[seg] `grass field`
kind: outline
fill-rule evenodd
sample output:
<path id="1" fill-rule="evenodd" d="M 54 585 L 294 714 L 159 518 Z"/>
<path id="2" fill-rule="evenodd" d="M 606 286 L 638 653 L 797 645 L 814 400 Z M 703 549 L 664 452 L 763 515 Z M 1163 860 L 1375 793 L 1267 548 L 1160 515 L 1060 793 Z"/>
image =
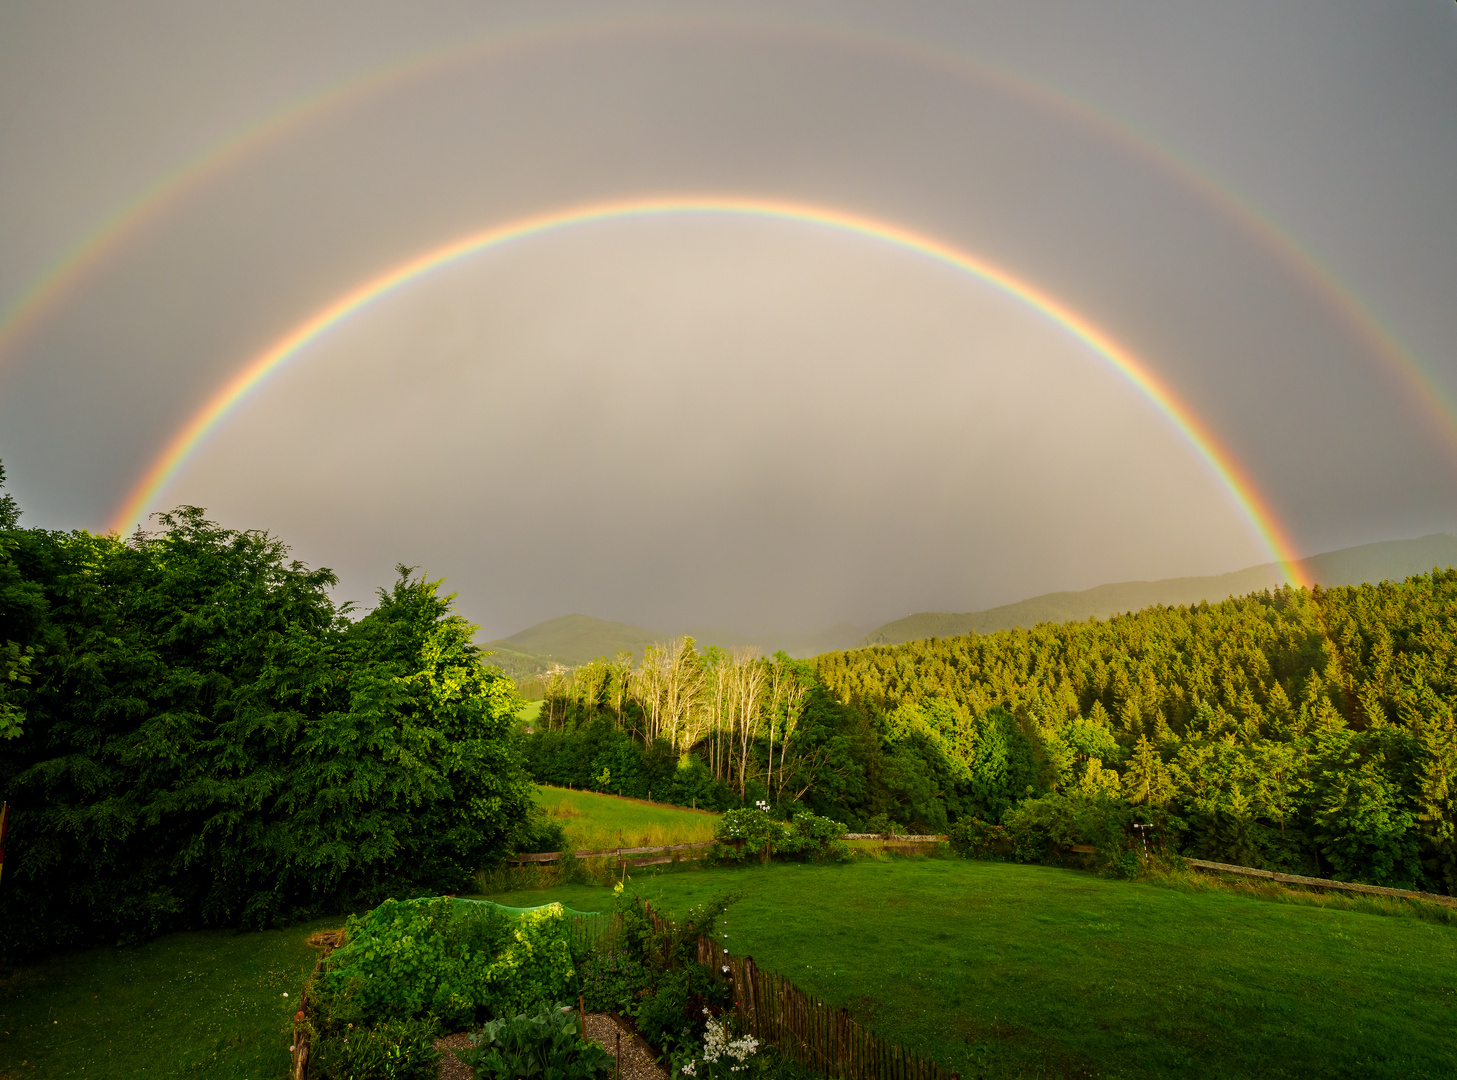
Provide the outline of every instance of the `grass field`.
<path id="1" fill-rule="evenodd" d="M 718 815 L 609 795 L 544 786 L 538 788 L 534 798 L 549 814 L 563 823 L 572 850 L 638 846 L 656 846 L 712 840 Z"/>
<path id="2" fill-rule="evenodd" d="M 277 931 L 242 934 L 214 931 L 171 934 L 141 946 L 76 951 L 13 970 L 0 984 L 0 1078 L 98 1078 L 108 1080 L 179 1077 L 225 1080 L 277 1080 L 288 1072 L 288 1023 L 305 977 L 319 955 L 303 942 L 312 929 L 343 924 L 340 918 Z"/>
<path id="3" fill-rule="evenodd" d="M 1224 892 L 1188 892 L 1049 868 L 937 859 L 895 859 L 822 867 L 789 864 L 638 876 L 637 891 L 673 913 L 732 889 L 743 897 L 726 916 L 727 945 L 834 1005 L 844 1005 L 881 1035 L 921 1050 L 964 1076 L 1291 1077 L 1452 1077 L 1457 1071 L 1457 928 L 1422 921 L 1274 903 Z M 608 910 L 611 895 L 604 888 L 571 886 L 496 896 L 502 902 L 527 905 L 560 899 L 581 910 Z"/>

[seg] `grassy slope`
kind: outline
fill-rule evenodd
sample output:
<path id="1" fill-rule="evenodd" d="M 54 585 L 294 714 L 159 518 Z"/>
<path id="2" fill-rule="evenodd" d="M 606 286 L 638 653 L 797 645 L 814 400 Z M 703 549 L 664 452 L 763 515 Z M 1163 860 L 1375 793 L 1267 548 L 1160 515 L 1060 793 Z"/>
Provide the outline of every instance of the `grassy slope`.
<path id="1" fill-rule="evenodd" d="M 986 633 L 1049 622 L 1059 622 L 1108 617 L 1117 612 L 1136 611 L 1158 604 L 1181 605 L 1220 601 L 1232 595 L 1244 595 L 1286 581 L 1286 574 L 1277 564 L 1268 564 L 1222 575 L 1109 584 L 1082 591 L 1050 593 L 1013 604 L 965 614 L 922 612 L 885 624 L 864 637 L 859 644 L 898 643 L 932 637 L 951 637 L 971 632 Z M 1404 579 L 1411 575 L 1457 564 L 1457 537 L 1435 534 L 1419 539 L 1368 544 L 1314 556 L 1301 562 L 1307 575 L 1326 586 Z"/>
<path id="2" fill-rule="evenodd" d="M 0 1076 L 32 1078 L 152 1078 L 204 1076 L 218 1080 L 276 1080 L 287 1071 L 288 1020 L 295 1010 L 298 994 L 318 955 L 303 940 L 314 928 L 342 925 L 342 917 L 284 930 L 245 934 L 223 931 L 176 933 L 136 947 L 95 949 L 62 954 L 12 972 L 0 986 Z"/>
<path id="3" fill-rule="evenodd" d="M 711 840 L 718 815 L 613 796 L 553 787 L 539 787 L 535 797 L 537 802 L 562 821 L 573 849 L 595 849 L 624 846 L 654 846 Z"/>
<path id="4" fill-rule="evenodd" d="M 744 897 L 726 916 L 727 945 L 835 1005 L 845 1005 L 880 1034 L 922 1050 L 964 1076 L 1457 1076 L 1457 929 L 1421 921 L 1284 905 L 1220 892 L 1196 893 L 1105 880 L 1075 871 L 951 860 L 910 859 L 827 867 L 786 865 L 637 877 L 637 890 L 673 912 L 734 888 Z M 602 888 L 568 887 L 501 898 L 522 905 L 559 898 L 582 910 L 605 910 L 611 899 Z"/>

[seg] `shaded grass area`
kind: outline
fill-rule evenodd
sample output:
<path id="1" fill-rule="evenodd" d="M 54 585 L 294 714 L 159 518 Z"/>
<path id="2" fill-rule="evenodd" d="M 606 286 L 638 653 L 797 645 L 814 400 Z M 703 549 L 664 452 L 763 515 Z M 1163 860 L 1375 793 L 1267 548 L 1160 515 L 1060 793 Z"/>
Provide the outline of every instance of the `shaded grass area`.
<path id="1" fill-rule="evenodd" d="M 615 796 L 546 786 L 536 789 L 535 799 L 552 817 L 562 821 L 572 848 L 576 850 L 639 846 L 656 846 L 712 840 L 719 815 Z"/>
<path id="2" fill-rule="evenodd" d="M 207 1077 L 222 1080 L 277 1080 L 288 1072 L 289 1019 L 295 1011 L 299 993 L 319 954 L 303 942 L 313 929 L 343 925 L 342 916 L 281 930 L 240 934 L 230 930 L 175 933 L 138 946 L 69 952 L 11 971 L 0 985 L 0 1077 L 87 1078 Z"/>
<path id="3" fill-rule="evenodd" d="M 727 945 L 834 1005 L 844 1005 L 881 1035 L 929 1054 L 963 1076 L 1417 1077 L 1457 1076 L 1457 928 L 1421 920 L 1277 903 L 1228 891 L 1183 891 L 1044 867 L 937 859 L 890 859 L 822 867 L 791 864 L 642 876 L 633 883 L 639 893 L 673 914 L 732 889 L 743 896 L 722 921 Z M 607 889 L 564 886 L 494 898 L 522 906 L 558 898 L 581 910 L 608 910 Z"/>

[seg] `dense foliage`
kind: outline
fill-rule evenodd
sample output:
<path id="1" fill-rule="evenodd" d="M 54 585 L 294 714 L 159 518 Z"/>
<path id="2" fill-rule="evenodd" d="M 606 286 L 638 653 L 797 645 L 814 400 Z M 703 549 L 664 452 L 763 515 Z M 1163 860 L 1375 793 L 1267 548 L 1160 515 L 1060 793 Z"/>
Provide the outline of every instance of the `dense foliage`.
<path id="1" fill-rule="evenodd" d="M 655 918 L 643 899 L 619 889 L 615 907 L 623 928 L 619 945 L 623 956 L 650 974 L 646 984 L 623 1011 L 632 1018 L 640 1034 L 667 1059 L 689 1061 L 702 1040 L 708 1016 L 720 1014 L 732 1002 L 730 986 L 697 960 L 697 943 L 700 936 L 717 939 L 716 923 L 736 898 L 728 894 L 691 907 L 680 921 Z"/>
<path id="2" fill-rule="evenodd" d="M 1032 816 L 1106 821 L 1133 808 L 1184 853 L 1228 862 L 1396 885 L 1416 884 L 1451 892 L 1457 884 L 1457 788 L 1457 571 L 1447 569 L 1399 583 L 1310 590 L 1283 588 L 1213 605 L 1153 609 L 1117 618 L 823 655 L 816 668 L 827 690 L 842 704 L 884 718 L 887 743 L 912 738 L 936 752 L 942 801 L 956 815 L 1027 826 Z M 1029 805 L 1049 795 L 1078 796 L 1084 809 Z"/>
<path id="3" fill-rule="evenodd" d="M 285 546 L 265 534 L 221 528 L 192 507 L 161 517 L 161 532 L 119 538 L 14 528 L 0 531 L 0 731 L 0 786 L 13 811 L 0 907 L 0 934 L 12 954 L 60 945 L 141 937 L 174 927 L 266 923 L 352 902 L 468 887 L 471 873 L 507 852 L 529 806 L 529 784 L 512 718 L 520 702 L 508 678 L 481 664 L 469 624 L 451 612 L 451 599 L 405 569 L 373 610 L 355 622 L 328 597 L 335 576 L 288 560 Z"/>
<path id="4" fill-rule="evenodd" d="M 441 1032 L 432 1018 L 385 1023 L 374 1029 L 346 1028 L 320 1038 L 311 1047 L 309 1075 L 317 1080 L 434 1080 L 438 1077 L 441 1052 L 434 1047 L 434 1040 Z"/>
<path id="5" fill-rule="evenodd" d="M 576 979 L 570 949 L 567 916 L 558 904 L 510 917 L 492 904 L 437 898 L 408 901 L 387 900 L 362 916 L 351 917 L 346 928 L 346 944 L 333 953 L 316 981 L 315 996 L 332 1027 L 348 1023 L 372 1026 L 389 1021 L 435 1016 L 452 1030 L 489 1017 L 507 1016 L 570 996 Z"/>
<path id="6" fill-rule="evenodd" d="M 727 660 L 709 649 L 693 659 L 676 645 L 676 676 L 689 690 L 671 739 L 650 739 L 628 665 L 562 685 L 550 726 L 528 743 L 530 767 L 539 780 L 726 810 L 766 799 L 785 820 L 801 807 L 864 831 L 946 832 L 959 823 L 963 851 L 1004 850 L 974 841 L 973 822 L 1017 828 L 1016 857 L 1042 858 L 1071 843 L 1128 849 L 1134 823 L 1155 825 L 1155 841 L 1184 854 L 1263 868 L 1451 892 L 1457 878 L 1457 570 L 1438 571 L 1400 583 L 1303 590 L 1286 587 L 1214 604 L 1148 610 L 1113 618 L 824 654 L 807 664 L 728 657 L 735 664 L 759 663 L 796 693 L 764 696 L 753 724 L 736 726 L 731 774 L 723 770 L 723 717 L 740 714 L 703 704 Z"/>
<path id="7" fill-rule="evenodd" d="M 586 1008 L 594 1012 L 609 1012 L 626 1013 L 649 986 L 650 976 L 648 969 L 627 950 L 618 948 L 604 948 L 593 953 L 583 961 L 579 968 L 581 994 Z"/>

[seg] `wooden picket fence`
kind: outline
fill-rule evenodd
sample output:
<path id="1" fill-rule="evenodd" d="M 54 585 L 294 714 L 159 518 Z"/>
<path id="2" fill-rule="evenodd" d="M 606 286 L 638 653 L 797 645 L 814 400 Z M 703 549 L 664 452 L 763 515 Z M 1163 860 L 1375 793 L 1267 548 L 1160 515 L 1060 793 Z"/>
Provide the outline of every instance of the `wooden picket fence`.
<path id="1" fill-rule="evenodd" d="M 733 986 L 734 1013 L 744 1030 L 805 1067 L 834 1080 L 960 1080 L 959 1074 L 946 1072 L 935 1061 L 880 1038 L 854 1020 L 845 1008 L 835 1009 L 812 997 L 779 974 L 761 970 L 750 957 L 735 957 L 713 940 L 699 935 L 696 945 L 696 959 Z M 673 932 L 675 927 L 644 905 L 658 932 Z"/>

